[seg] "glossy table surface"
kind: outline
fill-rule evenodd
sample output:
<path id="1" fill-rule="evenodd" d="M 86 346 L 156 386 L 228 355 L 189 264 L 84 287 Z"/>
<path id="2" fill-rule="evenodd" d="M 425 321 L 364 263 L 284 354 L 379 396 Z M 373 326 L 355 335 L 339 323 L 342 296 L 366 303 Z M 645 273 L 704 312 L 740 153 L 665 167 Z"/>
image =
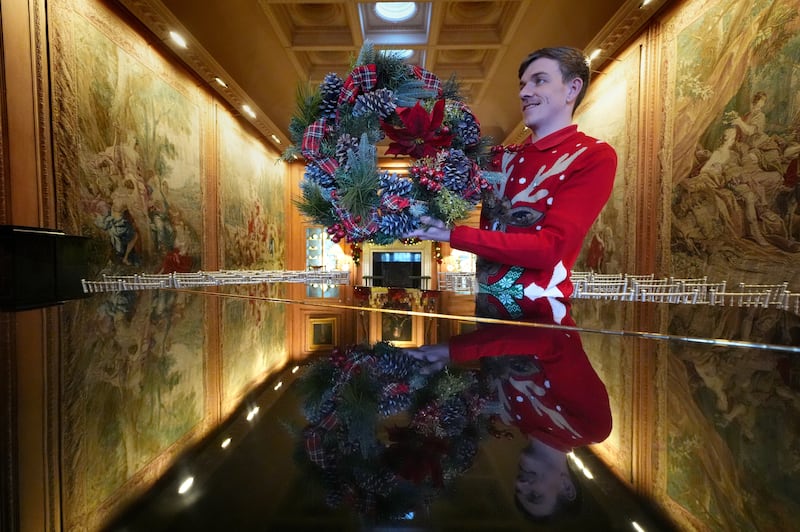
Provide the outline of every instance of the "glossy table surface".
<path id="1" fill-rule="evenodd" d="M 343 288 L 341 299 L 308 301 L 279 294 L 181 291 L 167 298 L 135 293 L 128 298 L 154 298 L 148 322 L 164 329 L 157 340 L 167 346 L 182 327 L 171 322 L 203 307 L 199 301 L 221 300 L 223 324 L 244 318 L 225 314 L 238 305 L 267 307 L 287 314 L 300 307 L 310 316 L 336 315 L 339 324 L 356 329 L 347 344 L 325 339 L 320 350 L 286 365 L 252 388 L 204 438 L 179 455 L 150 489 L 112 514 L 106 524 L 109 530 L 486 530 L 610 530 L 733 529 L 778 530 L 800 518 L 800 357 L 800 316 L 776 309 L 580 300 L 570 302 L 574 326 L 533 319 L 515 320 L 476 317 L 473 311 L 449 313 L 417 302 L 406 308 L 358 302 Z M 515 411 L 515 398 L 497 399 L 512 384 L 545 422 L 536 428 L 550 444 L 547 433 L 579 434 L 568 460 L 578 477 L 581 505 L 548 524 L 532 521 L 518 502 L 520 459 L 534 434 Z M 395 340 L 374 336 L 374 323 L 398 323 L 404 317 L 423 332 Z M 604 395 L 590 386 L 592 371 L 604 385 L 613 431 L 587 443 L 603 413 Z M 447 345 L 452 357 L 426 356 L 420 345 Z M 92 308 L 119 305 L 113 294 L 95 294 Z M 179 313 L 164 310 L 184 299 Z M 125 320 L 125 311 L 117 309 L 114 320 Z M 64 403 L 74 403 L 66 385 Z M 65 485 L 72 476 L 62 470 Z M 162 321 L 151 318 L 158 308 Z M 79 319 L 79 310 L 65 318 Z M 573 365 L 584 358 L 589 366 Z"/>

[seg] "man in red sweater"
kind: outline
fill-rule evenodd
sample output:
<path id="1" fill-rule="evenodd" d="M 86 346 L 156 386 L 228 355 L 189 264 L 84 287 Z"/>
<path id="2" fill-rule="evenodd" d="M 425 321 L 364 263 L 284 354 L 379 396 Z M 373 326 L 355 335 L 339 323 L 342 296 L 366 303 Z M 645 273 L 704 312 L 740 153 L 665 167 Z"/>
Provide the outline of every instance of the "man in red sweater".
<path id="1" fill-rule="evenodd" d="M 540 49 L 529 55 L 519 66 L 520 98 L 524 122 L 532 134 L 523 144 L 496 149 L 493 165 L 506 177 L 493 186 L 493 194 L 484 199 L 479 228 L 456 226 L 450 230 L 443 221 L 428 217 L 421 217 L 422 226 L 406 236 L 449 243 L 454 248 L 478 255 L 477 275 L 481 294 L 494 302 L 499 314 L 517 317 L 528 311 L 520 305 L 542 298 L 570 297 L 573 289 L 569 274 L 579 254 L 584 238 L 611 194 L 617 163 L 616 152 L 610 145 L 584 134 L 572 123 L 574 111 L 583 98 L 591 77 L 588 61 L 580 50 L 566 47 Z M 565 316 L 565 308 L 553 306 L 552 313 L 557 324 Z"/>
<path id="2" fill-rule="evenodd" d="M 612 416 L 606 387 L 593 368 L 585 352 L 577 330 L 549 328 L 546 320 L 526 318 L 526 323 L 489 324 L 470 333 L 452 337 L 448 343 L 405 349 L 406 353 L 427 363 L 431 369 L 438 371 L 447 364 L 461 364 L 480 360 L 481 378 L 489 391 L 487 405 L 501 423 L 516 427 L 527 442 L 520 455 L 518 471 L 515 481 L 515 499 L 522 512 L 536 520 L 551 520 L 580 510 L 580 484 L 568 464 L 568 454 L 575 448 L 603 442 L 612 430 Z M 562 325 L 575 326 L 569 314 Z"/>

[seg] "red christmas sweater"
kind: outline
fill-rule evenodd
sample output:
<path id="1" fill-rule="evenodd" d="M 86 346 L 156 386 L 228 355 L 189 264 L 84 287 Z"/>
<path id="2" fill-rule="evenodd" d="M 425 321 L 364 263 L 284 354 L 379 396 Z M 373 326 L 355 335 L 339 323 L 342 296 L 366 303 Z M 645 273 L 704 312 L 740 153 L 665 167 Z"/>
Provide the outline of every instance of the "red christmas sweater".
<path id="1" fill-rule="evenodd" d="M 519 361 L 508 365 L 508 371 L 500 375 L 494 374 L 490 381 L 502 408 L 500 416 L 504 423 L 517 426 L 522 433 L 538 439 L 549 446 L 565 452 L 574 448 L 604 441 L 612 430 L 612 419 L 607 389 L 593 368 L 585 353 L 577 331 L 547 328 L 538 328 L 515 325 L 491 325 L 467 334 L 454 337 L 450 340 L 450 357 L 453 362 L 464 362 L 493 356 L 495 364 L 510 355 L 524 355 L 532 359 L 528 365 Z"/>
<path id="2" fill-rule="evenodd" d="M 523 296 L 530 302 L 542 297 L 570 297 L 573 289 L 569 274 L 579 254 L 586 235 L 610 196 L 617 165 L 616 152 L 610 145 L 579 132 L 576 125 L 571 125 L 534 142 L 529 139 L 525 144 L 505 147 L 493 159 L 494 168 L 506 177 L 493 187 L 493 195 L 484 199 L 479 228 L 456 226 L 451 233 L 450 244 L 454 248 L 476 254 L 479 258 L 477 276 L 481 292 L 495 296 L 510 316 L 519 317 L 526 313 Z M 564 316 L 554 309 L 556 323 Z"/>

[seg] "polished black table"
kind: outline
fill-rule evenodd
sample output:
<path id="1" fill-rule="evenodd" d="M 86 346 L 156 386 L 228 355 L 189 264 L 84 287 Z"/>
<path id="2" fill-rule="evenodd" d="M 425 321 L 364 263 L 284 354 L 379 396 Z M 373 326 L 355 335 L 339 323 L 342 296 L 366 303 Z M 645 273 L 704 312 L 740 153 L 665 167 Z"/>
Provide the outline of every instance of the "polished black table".
<path id="1" fill-rule="evenodd" d="M 221 290 L 172 290 L 95 294 L 90 300 L 67 303 L 63 311 L 65 356 L 61 362 L 61 489 L 64 494 L 65 526 L 84 514 L 105 530 L 533 530 L 546 527 L 563 530 L 784 529 L 800 517 L 798 489 L 800 472 L 800 316 L 778 309 L 582 300 L 571 301 L 575 326 L 478 317 L 472 311 L 442 312 L 442 306 L 470 309 L 433 290 L 405 305 L 374 304 L 343 287 L 337 300 L 307 300 L 286 289 L 228 288 Z M 613 430 L 601 443 L 576 446 L 569 459 L 580 480 L 582 504 L 548 525 L 530 520 L 514 499 L 521 452 L 527 441 L 517 427 L 499 422 L 482 386 L 488 370 L 479 358 L 436 365 L 407 364 L 392 355 L 386 363 L 385 347 L 406 353 L 422 345 L 445 344 L 495 326 L 500 338 L 530 335 L 531 356 L 554 335 L 575 336 L 608 393 Z M 268 353 L 254 354 L 258 347 L 280 351 L 287 334 L 285 322 L 298 318 L 320 327 L 321 337 L 292 341 L 303 353 L 287 353 L 271 367 Z M 392 340 L 385 324 L 398 316 L 409 319 L 415 329 Z M 334 445 L 319 438 L 320 427 L 348 440 Z M 428 426 L 409 443 L 401 437 L 411 427 Z M 585 383 L 563 380 L 562 388 L 577 394 Z M 445 402 L 456 388 L 466 403 Z M 245 368 L 256 367 L 257 382 L 244 377 Z M 182 441 L 180 451 L 165 456 L 164 451 Z M 342 422 L 347 419 L 347 431 L 325 426 Z M 207 345 L 220 346 L 218 353 L 204 354 Z M 91 325 L 92 339 L 78 333 Z M 158 471 L 157 479 L 140 472 Z"/>

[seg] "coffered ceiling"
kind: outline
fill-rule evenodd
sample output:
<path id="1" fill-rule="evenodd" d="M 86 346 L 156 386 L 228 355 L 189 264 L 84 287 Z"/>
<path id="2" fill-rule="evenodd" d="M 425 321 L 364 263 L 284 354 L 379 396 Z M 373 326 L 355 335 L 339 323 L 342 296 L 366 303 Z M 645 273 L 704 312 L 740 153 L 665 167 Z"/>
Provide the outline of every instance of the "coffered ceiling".
<path id="1" fill-rule="evenodd" d="M 402 23 L 386 23 L 375 14 L 375 4 L 346 0 L 320 0 L 314 3 L 295 0 L 116 0 L 144 25 L 239 114 L 281 152 L 288 144 L 288 129 L 299 83 L 317 85 L 328 72 L 335 72 L 344 78 L 349 73 L 351 62 L 367 38 L 380 49 L 412 50 L 408 63 L 418 64 L 445 80 L 455 73 L 466 100 L 480 121 L 484 133 L 499 142 L 518 141 L 523 134 L 517 92 L 517 68 L 521 59 L 535 48 L 565 44 L 583 49 L 587 54 L 598 48 L 602 50 L 592 67 L 598 71 L 625 45 L 668 0 L 653 0 L 642 5 L 643 0 L 508 0 L 504 1 L 436 0 L 418 4 L 415 16 Z M 184 49 L 169 39 L 171 30 L 180 33 L 188 43 Z M 253 114 L 241 110 L 247 104 Z"/>

